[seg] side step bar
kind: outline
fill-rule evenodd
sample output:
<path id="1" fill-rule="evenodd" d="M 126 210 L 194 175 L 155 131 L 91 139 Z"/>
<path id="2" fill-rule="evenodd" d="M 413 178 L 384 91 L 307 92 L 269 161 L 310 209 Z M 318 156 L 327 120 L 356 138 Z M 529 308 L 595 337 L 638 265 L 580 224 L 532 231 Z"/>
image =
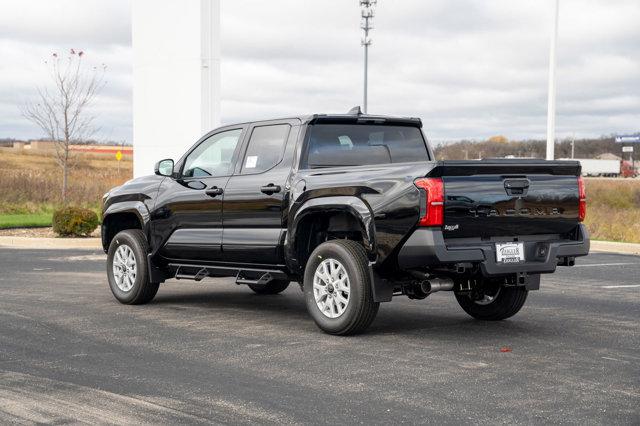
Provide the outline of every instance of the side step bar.
<path id="1" fill-rule="evenodd" d="M 267 269 L 238 267 L 220 266 L 183 264 L 171 263 L 168 265 L 171 270 L 175 270 L 174 278 L 179 280 L 184 279 L 199 281 L 206 277 L 231 277 L 236 276 L 236 284 L 246 284 L 263 285 L 275 279 L 288 279 L 289 277 L 284 271 L 276 269 Z"/>
<path id="2" fill-rule="evenodd" d="M 202 268 L 195 273 L 196 274 L 185 273 L 181 271 L 181 267 L 178 267 L 177 272 L 176 270 L 175 278 L 179 280 L 182 279 L 189 279 L 197 281 L 201 281 L 205 277 L 209 276 L 209 272 L 206 268 Z"/>
<path id="3" fill-rule="evenodd" d="M 268 283 L 274 279 L 270 272 L 265 273 L 257 279 L 253 279 L 244 277 L 240 271 L 236 277 L 236 284 L 241 284 L 264 285 Z"/>

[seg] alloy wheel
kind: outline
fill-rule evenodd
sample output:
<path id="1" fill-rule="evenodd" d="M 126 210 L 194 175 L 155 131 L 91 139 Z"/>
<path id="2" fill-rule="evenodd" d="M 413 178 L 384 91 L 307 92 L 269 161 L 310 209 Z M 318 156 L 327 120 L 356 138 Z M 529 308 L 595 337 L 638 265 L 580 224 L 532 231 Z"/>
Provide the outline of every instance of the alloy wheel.
<path id="1" fill-rule="evenodd" d="M 350 283 L 348 274 L 344 266 L 336 259 L 329 258 L 322 261 L 318 266 L 315 272 L 313 280 L 313 292 L 316 304 L 319 310 L 328 318 L 338 318 L 344 313 L 349 303 L 350 293 Z"/>
<path id="2" fill-rule="evenodd" d="M 113 275 L 117 286 L 121 291 L 126 292 L 130 291 L 133 287 L 136 279 L 137 269 L 135 255 L 131 247 L 125 244 L 121 244 L 117 249 L 114 255 L 112 263 Z"/>

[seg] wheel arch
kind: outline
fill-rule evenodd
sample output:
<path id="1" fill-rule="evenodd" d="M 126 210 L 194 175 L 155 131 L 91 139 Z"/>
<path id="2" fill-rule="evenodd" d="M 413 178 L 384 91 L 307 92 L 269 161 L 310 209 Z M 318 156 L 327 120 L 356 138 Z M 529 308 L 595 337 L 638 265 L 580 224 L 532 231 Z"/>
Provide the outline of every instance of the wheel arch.
<path id="1" fill-rule="evenodd" d="M 333 196 L 312 199 L 305 202 L 296 212 L 290 223 L 285 244 L 288 265 L 292 271 L 302 272 L 308 256 L 320 242 L 314 243 L 311 239 L 315 237 L 312 232 L 319 229 L 328 233 L 343 233 L 347 236 L 356 232 L 360 234 L 361 242 L 370 261 L 374 261 L 376 256 L 375 235 L 372 211 L 362 199 L 351 196 Z"/>
<path id="2" fill-rule="evenodd" d="M 131 201 L 111 205 L 104 213 L 101 228 L 101 236 L 103 249 L 106 253 L 114 236 L 119 232 L 128 229 L 139 229 L 145 232 L 145 228 L 149 221 L 149 213 L 145 205 L 139 201 Z"/>

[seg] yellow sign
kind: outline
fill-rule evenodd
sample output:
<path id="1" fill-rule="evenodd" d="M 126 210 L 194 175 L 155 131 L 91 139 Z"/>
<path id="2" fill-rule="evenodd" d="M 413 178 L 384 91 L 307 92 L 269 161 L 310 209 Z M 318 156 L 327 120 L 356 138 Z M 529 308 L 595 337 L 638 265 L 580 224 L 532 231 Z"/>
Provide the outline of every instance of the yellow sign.
<path id="1" fill-rule="evenodd" d="M 119 151 L 117 151 L 115 156 L 117 161 L 120 161 L 122 158 L 122 152 L 118 150 Z"/>

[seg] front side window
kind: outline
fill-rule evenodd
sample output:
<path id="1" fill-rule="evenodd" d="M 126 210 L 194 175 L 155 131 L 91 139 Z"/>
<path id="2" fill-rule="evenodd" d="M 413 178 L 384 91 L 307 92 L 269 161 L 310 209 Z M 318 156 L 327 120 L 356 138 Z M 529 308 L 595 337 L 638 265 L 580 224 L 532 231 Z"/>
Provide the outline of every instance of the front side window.
<path id="1" fill-rule="evenodd" d="M 395 163 L 423 161 L 429 161 L 427 148 L 420 129 L 416 127 L 391 125 L 347 124 L 317 124 L 309 126 L 306 150 L 301 162 L 302 168 L 313 168 L 369 165 Z"/>
<path id="2" fill-rule="evenodd" d="M 251 135 L 242 168 L 242 174 L 249 174 L 260 173 L 270 169 L 280 162 L 291 126 L 287 124 L 275 125 L 255 127 Z"/>
<path id="3" fill-rule="evenodd" d="M 225 176 L 229 175 L 231 171 L 233 155 L 238 144 L 242 129 L 235 129 L 212 135 L 195 148 L 186 158 L 183 173 L 183 177 L 210 177 Z"/>

